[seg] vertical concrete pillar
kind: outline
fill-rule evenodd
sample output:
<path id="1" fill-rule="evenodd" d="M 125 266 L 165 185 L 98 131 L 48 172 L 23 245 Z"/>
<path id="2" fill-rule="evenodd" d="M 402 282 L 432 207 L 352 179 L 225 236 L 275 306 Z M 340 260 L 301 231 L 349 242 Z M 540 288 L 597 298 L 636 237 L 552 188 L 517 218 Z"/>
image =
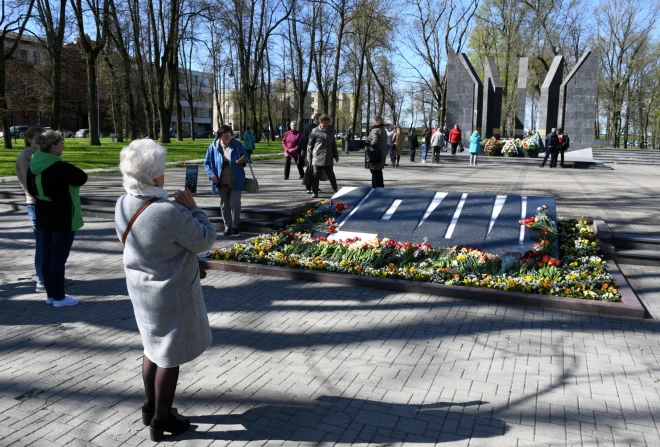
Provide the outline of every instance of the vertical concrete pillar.
<path id="1" fill-rule="evenodd" d="M 447 68 L 446 117 L 445 125 L 450 129 L 457 123 L 462 131 L 463 145 L 467 148 L 469 144 L 469 138 L 472 131 L 481 128 L 482 122 L 482 83 L 465 53 L 457 54 L 450 50 L 448 54 Z"/>
<path id="2" fill-rule="evenodd" d="M 556 56 L 553 61 L 551 66 L 541 87 L 540 110 L 540 115 L 539 134 L 544 137 L 554 128 L 558 126 L 559 103 L 560 89 L 562 83 L 564 66 L 564 60 L 563 56 Z"/>
<path id="3" fill-rule="evenodd" d="M 525 57 L 520 59 L 519 65 L 517 87 L 516 106 L 515 123 L 514 136 L 521 139 L 524 135 L 526 108 L 526 91 L 528 76 L 528 58 Z"/>
<path id="4" fill-rule="evenodd" d="M 482 123 L 482 130 L 481 132 L 482 138 L 489 138 L 494 135 L 498 140 L 501 136 L 502 96 L 502 85 L 498 69 L 495 58 L 490 56 L 486 56 L 484 64 L 483 100 Z"/>
<path id="5" fill-rule="evenodd" d="M 594 130 L 596 115 L 596 100 L 600 58 L 600 48 L 585 51 L 560 87 L 560 107 L 558 121 L 558 127 L 562 127 L 564 131 L 570 138 L 570 146 L 569 151 L 589 148 L 593 147 Z"/>

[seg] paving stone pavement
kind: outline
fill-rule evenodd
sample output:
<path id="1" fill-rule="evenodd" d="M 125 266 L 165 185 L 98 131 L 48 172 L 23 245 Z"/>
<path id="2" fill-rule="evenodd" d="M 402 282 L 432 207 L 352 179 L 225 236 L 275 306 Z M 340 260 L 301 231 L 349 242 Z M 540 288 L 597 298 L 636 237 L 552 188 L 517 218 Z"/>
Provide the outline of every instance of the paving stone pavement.
<path id="1" fill-rule="evenodd" d="M 653 317 L 643 320 L 596 316 L 584 313 L 508 305 L 493 305 L 449 298 L 212 271 L 202 283 L 214 339 L 213 346 L 198 359 L 182 366 L 175 405 L 180 413 L 190 416 L 195 430 L 169 441 L 182 446 L 340 445 L 547 446 L 660 446 L 660 373 L 659 362 L 660 268 L 625 265 L 621 267 Z M 141 422 L 141 345 L 123 275 L 120 244 L 110 221 L 90 218 L 77 234 L 66 273 L 77 281 L 67 291 L 83 301 L 76 307 L 56 309 L 46 305 L 32 283 L 32 231 L 24 213 L 0 211 L 0 446 L 135 446 L 152 444 Z M 608 171 L 543 170 L 526 167 L 459 167 L 418 165 L 385 170 L 386 185 L 455 191 L 536 194 L 555 193 L 560 214 L 601 215 L 618 230 L 658 232 L 658 168 L 639 166 Z M 245 197 L 245 203 L 279 205 L 306 198 L 295 181 L 282 182 L 281 163 L 266 162 L 256 165 L 264 193 Z M 340 185 L 365 185 L 369 176 L 357 158 L 343 157 L 337 169 Z M 120 194 L 117 175 L 94 176 L 82 193 Z M 182 170 L 168 170 L 168 187 L 182 182 Z M 201 190 L 200 202 L 215 202 Z M 219 236 L 218 246 L 235 240 Z"/>

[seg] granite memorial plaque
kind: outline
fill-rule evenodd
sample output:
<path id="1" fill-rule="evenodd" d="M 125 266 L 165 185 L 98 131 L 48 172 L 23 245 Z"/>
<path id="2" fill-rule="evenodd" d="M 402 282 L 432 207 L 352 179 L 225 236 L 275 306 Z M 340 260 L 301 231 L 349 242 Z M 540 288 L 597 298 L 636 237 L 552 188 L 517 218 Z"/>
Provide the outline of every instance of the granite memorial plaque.
<path id="1" fill-rule="evenodd" d="M 484 64 L 483 98 L 482 115 L 482 127 L 481 134 L 482 138 L 489 138 L 493 136 L 499 139 L 501 136 L 501 132 L 500 128 L 501 124 L 502 106 L 502 86 L 496 61 L 494 57 L 486 56 Z"/>
<path id="2" fill-rule="evenodd" d="M 538 132 L 544 138 L 552 129 L 558 127 L 558 121 L 560 88 L 562 83 L 564 66 L 564 60 L 563 56 L 556 56 L 553 61 L 544 81 L 541 88 L 540 111 L 540 120 Z"/>
<path id="3" fill-rule="evenodd" d="M 457 123 L 462 132 L 462 142 L 464 147 L 469 147 L 469 138 L 473 130 L 481 129 L 482 122 L 482 105 L 483 85 L 467 56 L 463 53 L 457 55 L 449 49 L 447 64 L 446 120 L 445 125 L 451 129 Z"/>
<path id="4" fill-rule="evenodd" d="M 527 98 L 526 93 L 528 77 L 528 58 L 524 57 L 525 58 L 520 58 L 518 74 L 517 88 L 516 105 L 515 126 L 514 135 L 516 138 L 520 138 L 524 137 L 526 109 L 526 100 Z"/>

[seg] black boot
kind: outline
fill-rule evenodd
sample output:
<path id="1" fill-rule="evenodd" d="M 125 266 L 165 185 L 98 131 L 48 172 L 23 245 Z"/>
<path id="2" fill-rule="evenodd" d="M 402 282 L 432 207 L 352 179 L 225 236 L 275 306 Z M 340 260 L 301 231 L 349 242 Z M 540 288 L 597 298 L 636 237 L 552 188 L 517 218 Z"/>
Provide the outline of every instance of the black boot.
<path id="1" fill-rule="evenodd" d="M 178 418 L 171 413 L 170 413 L 166 421 L 162 421 L 154 417 L 151 422 L 150 427 L 150 440 L 158 442 L 164 439 L 164 432 L 170 433 L 174 436 L 186 432 L 190 427 L 190 423 L 189 419 L 184 417 Z"/>

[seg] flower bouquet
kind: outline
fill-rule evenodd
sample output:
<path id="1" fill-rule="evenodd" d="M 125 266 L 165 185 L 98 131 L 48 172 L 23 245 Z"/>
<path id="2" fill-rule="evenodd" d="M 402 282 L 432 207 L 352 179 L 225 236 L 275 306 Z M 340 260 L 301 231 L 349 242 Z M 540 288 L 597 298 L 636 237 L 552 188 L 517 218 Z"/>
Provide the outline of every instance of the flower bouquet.
<path id="1" fill-rule="evenodd" d="M 492 137 L 488 139 L 484 145 L 484 153 L 489 156 L 493 156 L 501 154 L 500 149 L 500 143 L 497 138 L 493 137 Z"/>
<path id="2" fill-rule="evenodd" d="M 503 148 L 502 149 L 502 154 L 507 157 L 511 157 L 519 155 L 518 154 L 518 149 L 515 143 L 515 140 L 510 140 L 505 143 Z"/>
<path id="3" fill-rule="evenodd" d="M 533 135 L 530 135 L 522 140 L 521 144 L 521 148 L 524 153 L 526 157 L 537 157 L 538 155 L 539 147 Z"/>

